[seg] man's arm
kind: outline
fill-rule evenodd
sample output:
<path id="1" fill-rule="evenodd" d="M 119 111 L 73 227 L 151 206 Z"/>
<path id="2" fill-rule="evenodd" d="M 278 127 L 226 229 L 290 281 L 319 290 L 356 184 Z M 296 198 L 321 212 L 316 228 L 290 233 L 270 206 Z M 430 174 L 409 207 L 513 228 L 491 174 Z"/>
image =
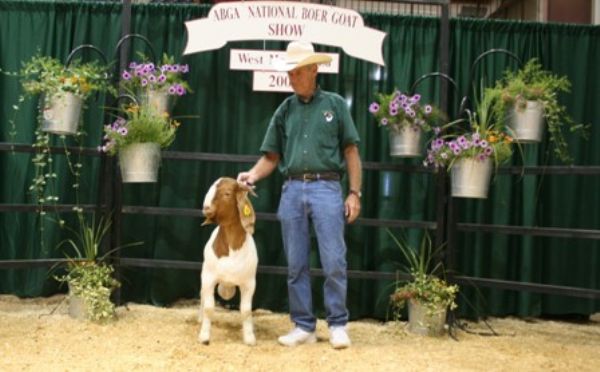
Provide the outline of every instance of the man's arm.
<path id="1" fill-rule="evenodd" d="M 361 207 L 361 201 L 359 195 L 362 184 L 362 167 L 357 144 L 352 144 L 344 147 L 344 155 L 347 167 L 349 182 L 349 192 L 345 202 L 345 212 L 348 222 L 349 223 L 353 223 L 360 213 Z"/>
<path id="2" fill-rule="evenodd" d="M 243 182 L 252 185 L 271 174 L 277 166 L 280 160 L 279 154 L 270 152 L 263 155 L 252 168 L 248 171 L 239 173 L 237 178 L 238 182 Z"/>

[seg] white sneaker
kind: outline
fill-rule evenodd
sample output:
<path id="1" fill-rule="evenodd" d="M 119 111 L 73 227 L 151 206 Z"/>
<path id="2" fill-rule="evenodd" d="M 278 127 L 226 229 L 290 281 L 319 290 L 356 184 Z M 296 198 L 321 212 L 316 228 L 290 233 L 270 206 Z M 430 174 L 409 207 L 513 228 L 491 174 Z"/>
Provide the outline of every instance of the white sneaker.
<path id="1" fill-rule="evenodd" d="M 329 328 L 330 332 L 330 343 L 334 349 L 341 349 L 349 347 L 352 344 L 349 337 L 345 326 L 333 326 Z"/>
<path id="2" fill-rule="evenodd" d="M 283 345 L 291 347 L 306 343 L 308 344 L 317 342 L 315 332 L 309 332 L 305 331 L 298 327 L 295 327 L 292 331 L 285 335 L 278 338 L 278 342 Z"/>

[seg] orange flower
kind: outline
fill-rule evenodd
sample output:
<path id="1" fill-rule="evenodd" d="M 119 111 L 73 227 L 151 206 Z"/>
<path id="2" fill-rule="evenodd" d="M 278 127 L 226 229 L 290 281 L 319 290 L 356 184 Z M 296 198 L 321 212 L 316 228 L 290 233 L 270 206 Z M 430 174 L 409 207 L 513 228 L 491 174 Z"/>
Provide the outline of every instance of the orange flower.
<path id="1" fill-rule="evenodd" d="M 498 141 L 498 138 L 494 135 L 489 135 L 487 139 L 489 143 L 494 143 Z"/>

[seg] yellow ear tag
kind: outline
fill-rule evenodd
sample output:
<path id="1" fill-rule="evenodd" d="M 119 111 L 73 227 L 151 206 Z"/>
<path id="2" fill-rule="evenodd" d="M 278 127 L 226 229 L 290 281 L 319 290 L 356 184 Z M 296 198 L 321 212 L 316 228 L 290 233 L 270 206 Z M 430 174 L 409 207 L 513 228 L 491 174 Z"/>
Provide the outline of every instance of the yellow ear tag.
<path id="1" fill-rule="evenodd" d="M 244 204 L 243 211 L 243 215 L 246 217 L 250 216 L 252 212 L 251 209 L 247 203 L 245 206 Z"/>

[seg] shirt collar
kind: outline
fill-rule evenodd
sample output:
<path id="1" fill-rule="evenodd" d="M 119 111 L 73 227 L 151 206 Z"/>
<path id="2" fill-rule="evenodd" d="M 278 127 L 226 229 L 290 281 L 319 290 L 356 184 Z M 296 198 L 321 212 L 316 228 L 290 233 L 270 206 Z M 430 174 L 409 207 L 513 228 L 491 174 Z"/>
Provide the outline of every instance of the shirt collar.
<path id="1" fill-rule="evenodd" d="M 314 91 L 312 96 L 310 97 L 308 101 L 304 101 L 297 95 L 295 95 L 298 102 L 304 104 L 308 104 L 312 103 L 314 99 L 319 97 L 321 93 L 321 89 L 320 86 L 317 85 L 317 86 Z"/>

